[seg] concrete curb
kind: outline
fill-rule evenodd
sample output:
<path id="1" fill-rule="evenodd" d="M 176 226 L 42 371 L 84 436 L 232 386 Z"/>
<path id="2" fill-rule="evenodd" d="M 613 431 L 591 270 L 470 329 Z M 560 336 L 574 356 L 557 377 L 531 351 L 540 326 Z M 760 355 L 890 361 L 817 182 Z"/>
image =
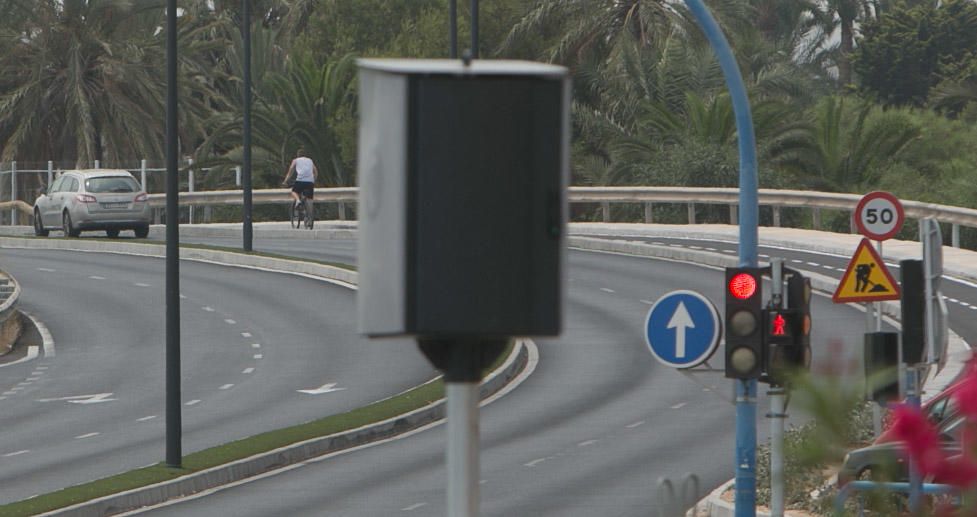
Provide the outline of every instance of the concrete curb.
<path id="1" fill-rule="evenodd" d="M 423 427 L 443 419 L 445 415 L 445 403 L 442 399 L 426 406 L 405 414 L 359 428 L 298 443 L 165 482 L 104 497 L 46 513 L 40 516 L 55 516 L 90 517 L 116 514 L 158 504 L 248 478 L 328 454 L 386 439 Z M 520 341 L 500 368 L 491 373 L 480 386 L 480 395 L 483 400 L 497 392 L 510 382 L 526 366 L 529 356 L 528 347 Z"/>

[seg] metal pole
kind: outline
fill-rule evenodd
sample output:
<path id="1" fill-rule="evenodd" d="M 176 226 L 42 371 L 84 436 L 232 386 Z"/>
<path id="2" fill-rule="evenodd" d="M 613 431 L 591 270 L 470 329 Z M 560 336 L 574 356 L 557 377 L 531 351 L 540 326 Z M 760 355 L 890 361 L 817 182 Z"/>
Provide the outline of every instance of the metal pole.
<path id="1" fill-rule="evenodd" d="M 749 102 L 737 62 L 723 33 L 702 0 L 685 0 L 688 7 L 705 34 L 717 56 L 725 77 L 733 105 L 737 129 L 740 164 L 739 185 L 739 264 L 744 267 L 756 267 L 758 260 L 758 199 L 757 166 L 755 137 Z M 756 475 L 755 471 L 756 449 L 756 404 L 757 380 L 735 381 L 736 393 L 735 517 L 752 517 L 756 515 Z"/>
<path id="2" fill-rule="evenodd" d="M 11 194 L 10 201 L 16 201 L 17 183 L 16 184 L 17 165 L 17 161 L 11 161 Z M 17 208 L 11 208 L 11 225 L 18 225 Z"/>
<path id="3" fill-rule="evenodd" d="M 252 251 L 253 245 L 252 211 L 251 142 L 251 105 L 252 101 L 251 82 L 251 0 L 243 0 L 242 19 L 242 31 L 244 51 L 243 76 L 244 87 L 243 92 L 243 223 L 242 236 L 243 240 L 242 247 L 244 251 Z"/>
<path id="4" fill-rule="evenodd" d="M 479 50 L 478 46 L 479 36 L 478 32 L 479 26 L 478 14 L 479 14 L 479 0 L 471 0 L 471 55 L 473 59 L 479 58 Z"/>
<path id="5" fill-rule="evenodd" d="M 881 332 L 882 328 L 882 307 L 881 302 L 874 302 L 875 312 L 875 331 Z M 877 241 L 877 244 L 879 256 L 883 263 L 879 265 L 884 268 L 883 242 L 881 241 Z"/>
<path id="6" fill-rule="evenodd" d="M 455 60 L 458 56 L 457 20 L 457 0 L 449 0 L 449 57 Z"/>
<path id="7" fill-rule="evenodd" d="M 478 515 L 479 497 L 479 460 L 478 449 L 479 435 L 478 412 L 478 382 L 450 382 L 446 384 L 448 441 L 447 450 L 447 464 L 448 484 L 447 505 L 449 517 L 474 517 Z"/>
<path id="8" fill-rule="evenodd" d="M 781 387 L 772 387 L 768 392 L 770 407 L 770 412 L 767 416 L 770 420 L 771 446 L 770 469 L 771 492 L 770 509 L 772 517 L 783 517 L 785 506 L 784 450 L 784 422 L 787 416 L 785 412 L 786 390 Z"/>
<path id="9" fill-rule="evenodd" d="M 188 159 L 188 192 L 193 193 L 195 190 L 195 176 L 193 166 L 193 158 Z M 188 220 L 189 224 L 194 224 L 194 206 L 190 205 L 188 208 Z"/>
<path id="10" fill-rule="evenodd" d="M 917 515 L 919 511 L 920 507 L 922 488 L 922 478 L 918 471 L 918 465 L 910 457 L 909 480 L 910 484 L 909 497 L 909 509 L 912 515 Z M 907 368 L 907 394 L 906 399 L 909 405 L 914 408 L 919 409 L 921 404 L 919 389 L 919 371 L 916 364 Z"/>
<path id="11" fill-rule="evenodd" d="M 53 181 L 53 161 L 49 160 L 47 163 L 47 182 L 46 186 L 49 187 Z"/>
<path id="12" fill-rule="evenodd" d="M 177 85 L 177 0 L 167 0 L 167 46 L 166 161 L 167 165 L 166 216 L 166 414 L 166 465 L 176 469 L 182 467 L 182 422 L 180 392 L 180 351 L 179 250 L 178 175 L 179 153 L 177 104 L 178 100 Z"/>
<path id="13" fill-rule="evenodd" d="M 144 191 L 149 192 L 149 189 L 146 180 L 146 169 L 147 161 L 143 158 L 140 163 L 140 170 L 141 184 Z"/>

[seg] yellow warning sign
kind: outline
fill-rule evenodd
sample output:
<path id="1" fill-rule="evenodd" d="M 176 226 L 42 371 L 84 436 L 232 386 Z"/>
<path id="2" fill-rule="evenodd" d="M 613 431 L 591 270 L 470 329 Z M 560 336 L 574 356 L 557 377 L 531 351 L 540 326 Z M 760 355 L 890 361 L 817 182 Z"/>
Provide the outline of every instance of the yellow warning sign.
<path id="1" fill-rule="evenodd" d="M 867 302 L 900 299 L 899 287 L 882 260 L 868 239 L 862 239 L 857 248 L 833 296 L 833 301 L 837 303 L 858 302 Z"/>

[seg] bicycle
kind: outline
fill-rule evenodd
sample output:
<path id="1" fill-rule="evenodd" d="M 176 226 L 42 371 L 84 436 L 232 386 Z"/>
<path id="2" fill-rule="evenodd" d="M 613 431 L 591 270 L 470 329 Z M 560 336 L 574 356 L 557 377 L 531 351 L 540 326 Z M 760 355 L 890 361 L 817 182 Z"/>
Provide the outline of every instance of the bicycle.
<path id="1" fill-rule="evenodd" d="M 300 202 L 296 207 L 296 203 L 289 203 L 289 218 L 291 226 L 297 229 L 303 226 L 308 229 L 313 229 L 315 219 L 314 206 L 314 200 L 308 197 L 304 191 L 299 193 L 300 198 Z"/>

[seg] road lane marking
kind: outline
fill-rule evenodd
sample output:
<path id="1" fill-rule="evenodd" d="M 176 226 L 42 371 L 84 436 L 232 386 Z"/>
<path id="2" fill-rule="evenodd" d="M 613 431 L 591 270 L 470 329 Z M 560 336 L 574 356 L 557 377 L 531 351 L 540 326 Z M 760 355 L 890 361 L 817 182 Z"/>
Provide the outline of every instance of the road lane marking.
<path id="1" fill-rule="evenodd" d="M 611 289 L 602 287 L 600 290 L 609 293 L 615 293 L 615 291 Z"/>
<path id="2" fill-rule="evenodd" d="M 158 417 L 155 415 L 150 415 L 152 416 L 148 416 L 137 419 L 137 421 L 142 422 L 148 421 L 154 419 Z"/>
<path id="3" fill-rule="evenodd" d="M 188 406 L 192 406 L 197 404 L 201 402 L 201 400 L 199 399 L 195 399 L 190 401 L 189 401 L 184 405 Z"/>
<path id="4" fill-rule="evenodd" d="M 139 282 L 141 283 L 135 283 L 134 285 L 138 286 L 139 287 L 151 287 L 151 285 L 149 284 L 143 283 Z"/>
<path id="5" fill-rule="evenodd" d="M 587 440 L 579 443 L 576 445 L 579 447 L 586 447 L 594 444 L 598 442 L 598 440 L 592 439 L 591 440 Z"/>
<path id="6" fill-rule="evenodd" d="M 256 354 L 252 357 L 255 359 L 259 359 L 259 360 L 263 358 L 263 354 Z"/>
<path id="7" fill-rule="evenodd" d="M 638 427 L 644 424 L 646 422 L 644 421 L 640 421 L 624 426 L 629 429 L 633 429 Z"/>
<path id="8" fill-rule="evenodd" d="M 225 384 L 218 389 L 222 390 L 226 390 L 231 388 L 235 385 L 233 384 Z"/>
<path id="9" fill-rule="evenodd" d="M 647 300 L 641 299 L 640 302 L 649 305 L 654 305 L 655 302 Z"/>
<path id="10" fill-rule="evenodd" d="M 114 398 L 109 398 L 114 394 L 110 392 L 108 393 L 103 393 L 87 395 L 69 396 L 52 398 L 38 399 L 38 402 L 50 402 L 61 401 L 78 404 L 91 404 L 107 402 L 118 400 Z"/>
<path id="11" fill-rule="evenodd" d="M 247 338 L 251 338 L 252 336 L 252 334 L 248 332 L 242 332 L 241 335 L 242 337 Z"/>
<path id="12" fill-rule="evenodd" d="M 3 457 L 12 457 L 20 455 L 29 453 L 31 451 L 29 450 L 22 450 L 14 452 L 3 454 Z"/>
<path id="13" fill-rule="evenodd" d="M 679 403 L 672 406 L 671 405 L 671 409 L 679 409 L 685 406 L 688 403 L 682 402 L 684 403 Z"/>
<path id="14" fill-rule="evenodd" d="M 336 388 L 337 383 L 327 383 L 318 388 L 312 389 L 296 390 L 297 392 L 316 395 L 338 391 L 342 391 L 347 388 Z"/>
<path id="15" fill-rule="evenodd" d="M 224 321 L 229 324 L 232 325 L 236 324 L 236 321 L 232 319 L 225 319 Z"/>
<path id="16" fill-rule="evenodd" d="M 40 268 L 35 268 L 39 271 L 46 272 L 55 272 L 57 271 L 55 269 L 45 268 L 38 267 Z"/>
<path id="17" fill-rule="evenodd" d="M 100 280 L 106 280 L 106 278 L 101 276 L 92 275 L 88 277 L 89 279 Z"/>
<path id="18" fill-rule="evenodd" d="M 211 307 L 207 306 L 204 306 L 203 308 L 202 306 L 202 310 L 209 312 L 213 312 L 216 310 Z"/>
<path id="19" fill-rule="evenodd" d="M 553 458 L 551 457 L 545 457 L 547 458 L 542 458 L 536 459 L 524 464 L 524 466 L 532 468 L 547 460 Z"/>
<path id="20" fill-rule="evenodd" d="M 815 267 L 820 267 L 821 265 L 820 263 L 812 262 L 806 262 L 806 264 Z"/>
<path id="21" fill-rule="evenodd" d="M 252 348 L 257 349 L 261 348 L 261 344 L 259 343 L 252 343 L 251 346 Z"/>
<path id="22" fill-rule="evenodd" d="M 401 509 L 402 511 L 409 512 L 418 509 L 427 505 L 427 503 L 416 503 L 416 504 L 405 507 Z"/>
<path id="23" fill-rule="evenodd" d="M 249 374 L 255 371 L 255 368 L 251 367 L 247 368 L 246 368 L 241 372 L 244 374 Z"/>
<path id="24" fill-rule="evenodd" d="M 96 436 L 97 436 L 101 433 L 98 432 L 92 432 L 94 433 L 89 433 L 81 435 L 75 437 L 75 439 L 83 439 L 90 438 Z"/>

